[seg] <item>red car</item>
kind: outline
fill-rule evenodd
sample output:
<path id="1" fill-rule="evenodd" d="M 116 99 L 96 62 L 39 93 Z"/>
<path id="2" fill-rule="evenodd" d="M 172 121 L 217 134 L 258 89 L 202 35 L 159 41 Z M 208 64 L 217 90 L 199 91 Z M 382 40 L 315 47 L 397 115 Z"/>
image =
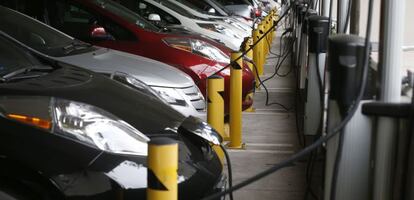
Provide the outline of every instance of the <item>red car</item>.
<path id="1" fill-rule="evenodd" d="M 111 0 L 26 0 L 19 1 L 19 5 L 23 3 L 27 4 L 18 6 L 18 11 L 22 12 L 45 22 L 63 32 L 76 38 L 96 45 L 127 52 L 150 58 L 156 60 L 169 64 L 178 68 L 191 76 L 205 96 L 206 90 L 207 77 L 226 66 L 229 62 L 230 49 L 219 43 L 209 39 L 196 35 L 190 34 L 184 31 L 178 32 L 160 29 L 133 12 L 119 4 Z M 247 94 L 251 93 L 254 88 L 254 75 L 248 67 L 243 67 L 243 110 L 252 105 L 253 101 Z M 225 78 L 225 91 L 226 112 L 228 111 L 229 93 L 229 80 L 230 70 L 226 69 L 218 74 Z"/>

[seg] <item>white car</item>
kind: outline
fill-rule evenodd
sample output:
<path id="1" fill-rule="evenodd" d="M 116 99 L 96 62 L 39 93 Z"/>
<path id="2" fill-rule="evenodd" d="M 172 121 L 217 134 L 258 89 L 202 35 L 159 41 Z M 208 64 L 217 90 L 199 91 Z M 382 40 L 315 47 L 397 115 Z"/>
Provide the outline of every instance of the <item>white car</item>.
<path id="1" fill-rule="evenodd" d="M 196 6 L 189 2 L 185 0 L 169 0 L 181 7 L 185 9 L 192 14 L 198 17 L 202 18 L 206 20 L 212 20 L 221 21 L 235 27 L 234 31 L 244 37 L 250 37 L 252 32 L 252 30 L 251 26 L 247 23 L 243 22 L 238 19 L 234 17 L 227 17 L 221 16 L 223 17 L 211 15 L 203 13 L 202 12 L 202 11 L 196 8 Z"/>
<path id="2" fill-rule="evenodd" d="M 107 75 L 137 90 L 144 90 L 149 89 L 157 96 L 183 114 L 187 116 L 191 115 L 204 118 L 205 101 L 203 96 L 194 82 L 188 75 L 169 65 L 147 58 L 110 49 L 93 46 L 75 39 L 39 21 L 18 12 L 0 6 L 0 34 L 9 38 L 33 52 L 48 58 L 84 68 Z"/>
<path id="3" fill-rule="evenodd" d="M 240 49 L 240 46 L 244 39 L 243 35 L 236 33 L 230 25 L 217 21 L 210 21 L 194 15 L 189 12 L 185 9 L 168 0 L 128 0 L 138 4 L 138 7 L 132 7 L 126 3 L 124 3 L 129 1 L 121 1 L 121 4 L 132 10 L 141 16 L 146 18 L 159 26 L 175 26 L 179 25 L 189 30 L 217 41 L 236 51 Z"/>

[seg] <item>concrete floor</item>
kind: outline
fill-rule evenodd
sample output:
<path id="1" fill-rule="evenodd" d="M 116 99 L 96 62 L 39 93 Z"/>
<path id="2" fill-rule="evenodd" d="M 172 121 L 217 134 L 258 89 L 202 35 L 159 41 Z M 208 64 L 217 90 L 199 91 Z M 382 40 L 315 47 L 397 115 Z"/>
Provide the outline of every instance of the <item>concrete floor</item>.
<path id="1" fill-rule="evenodd" d="M 289 76 L 281 78 L 276 76 L 265 83 L 269 91 L 269 103 L 278 102 L 291 109 L 287 111 L 277 104 L 265 106 L 265 102 L 266 94 L 263 88 L 257 91 L 254 97 L 254 104 L 255 112 L 243 112 L 243 140 L 246 145 L 246 149 L 242 150 L 229 150 L 233 169 L 233 182 L 236 184 L 258 173 L 287 158 L 300 149 L 296 129 L 294 103 L 295 99 L 295 84 L 294 75 L 292 72 Z M 251 200 L 255 199 L 266 200 L 295 200 L 304 199 L 305 191 L 305 162 L 299 162 L 293 166 L 281 170 L 265 178 L 243 188 L 233 193 L 236 200 Z M 274 73 L 274 66 L 277 60 L 272 54 L 269 53 L 262 80 Z M 279 46 L 277 37 L 273 41 L 272 52 L 277 53 Z M 282 73 L 290 68 L 290 62 L 286 61 L 282 69 Z"/>

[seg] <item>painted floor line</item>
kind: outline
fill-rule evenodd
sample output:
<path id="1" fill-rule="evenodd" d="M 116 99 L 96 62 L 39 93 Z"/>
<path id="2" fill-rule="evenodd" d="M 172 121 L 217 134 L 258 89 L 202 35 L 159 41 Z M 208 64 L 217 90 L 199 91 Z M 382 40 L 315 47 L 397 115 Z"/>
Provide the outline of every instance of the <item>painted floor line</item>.
<path id="1" fill-rule="evenodd" d="M 294 145 L 292 144 L 275 143 L 246 143 L 247 146 L 251 146 L 264 147 L 294 147 Z"/>
<path id="2" fill-rule="evenodd" d="M 269 112 L 246 112 L 242 114 L 245 115 L 278 115 L 282 116 L 289 115 L 294 115 L 294 113 L 292 112 L 273 112 L 275 113 Z"/>
<path id="3" fill-rule="evenodd" d="M 227 151 L 231 153 L 258 153 L 275 154 L 292 154 L 295 152 L 293 151 L 289 151 L 273 150 L 252 150 L 246 149 L 248 150 L 238 150 L 228 149 Z"/>

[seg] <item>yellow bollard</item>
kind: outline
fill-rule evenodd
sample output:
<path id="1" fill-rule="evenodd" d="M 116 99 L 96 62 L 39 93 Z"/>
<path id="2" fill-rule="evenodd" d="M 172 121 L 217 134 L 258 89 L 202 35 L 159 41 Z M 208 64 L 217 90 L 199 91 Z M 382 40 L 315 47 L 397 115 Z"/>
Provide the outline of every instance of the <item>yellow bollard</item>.
<path id="1" fill-rule="evenodd" d="M 147 200 L 177 200 L 178 198 L 177 174 L 178 166 L 178 144 L 175 140 L 168 138 L 154 138 L 149 142 L 148 151 L 147 164 L 148 162 L 147 183 L 148 183 L 147 190 Z"/>
<path id="2" fill-rule="evenodd" d="M 248 38 L 246 43 L 244 47 L 244 49 L 246 53 L 246 57 L 247 57 L 251 60 L 253 60 L 253 50 L 246 51 L 252 46 L 253 43 L 252 38 Z M 254 73 L 253 69 L 254 70 L 255 70 L 253 64 L 249 62 L 246 62 L 249 64 L 247 64 L 251 71 Z M 254 112 L 255 110 L 252 104 L 252 106 L 246 109 L 245 112 Z M 246 98 L 250 98 L 253 99 L 253 93 L 251 93 L 247 95 L 248 97 Z M 258 79 L 256 75 L 255 74 L 256 82 L 258 82 Z"/>
<path id="3" fill-rule="evenodd" d="M 267 26 L 265 21 L 262 21 L 262 33 L 264 37 L 262 40 L 263 44 L 263 53 L 264 51 L 263 57 L 263 61 L 264 61 L 267 54 L 267 48 L 268 44 L 267 43 L 267 39 L 265 34 L 266 32 Z"/>
<path id="4" fill-rule="evenodd" d="M 253 60 L 253 49 L 250 49 L 253 43 L 253 41 L 251 37 L 249 37 L 245 38 L 246 41 L 244 47 L 243 47 L 245 52 L 246 52 L 245 56 L 252 60 Z M 251 71 L 255 70 L 254 69 L 253 64 L 249 62 L 247 62 L 247 64 Z"/>
<path id="5" fill-rule="evenodd" d="M 224 78 L 218 75 L 213 75 L 208 78 L 207 89 L 207 100 L 208 104 L 207 109 L 207 121 L 221 136 L 225 140 L 229 141 L 229 136 L 225 134 L 224 127 Z M 222 164 L 224 163 L 224 153 L 220 147 L 214 144 L 213 148 L 216 152 Z"/>
<path id="6" fill-rule="evenodd" d="M 273 17 L 274 13 L 274 12 L 272 9 L 272 13 L 269 18 L 270 24 L 270 25 L 272 28 L 270 35 L 270 39 L 271 43 L 273 42 L 274 32 L 275 30 Z"/>
<path id="7" fill-rule="evenodd" d="M 253 62 L 254 62 L 256 66 L 255 71 L 253 71 L 256 79 L 256 88 L 259 84 L 257 75 L 258 73 L 260 76 L 261 71 L 259 70 L 263 69 L 260 62 L 261 56 L 261 46 L 260 48 L 261 43 L 259 42 L 258 44 L 258 41 L 260 37 L 260 33 L 259 28 L 255 29 L 254 29 L 252 34 L 253 36 L 253 44 L 257 44 L 253 47 Z M 256 72 L 257 70 L 257 73 Z"/>
<path id="8" fill-rule="evenodd" d="M 232 52 L 231 57 L 232 64 L 230 74 L 230 108 L 229 112 L 230 116 L 230 142 L 228 146 L 230 148 L 239 149 L 243 148 L 242 139 L 242 80 L 242 70 L 243 62 L 242 58 L 238 59 L 235 64 L 234 61 L 243 54 L 240 52 Z"/>
<path id="9" fill-rule="evenodd" d="M 259 72 L 259 75 L 263 75 L 264 73 L 265 57 L 266 53 L 265 46 L 267 46 L 265 38 L 262 38 L 260 42 L 259 41 L 261 50 L 260 60 L 259 62 L 260 64 L 258 72 Z M 260 37 L 263 37 L 264 33 L 264 28 L 263 24 L 261 24 L 259 25 Z"/>
<path id="10" fill-rule="evenodd" d="M 265 53 L 266 57 L 270 49 L 271 44 L 270 39 L 270 34 L 269 30 L 271 29 L 269 19 L 269 17 L 267 17 L 265 22 L 266 24 L 265 33 L 267 33 L 266 36 L 267 41 L 266 42 L 267 46 L 266 44 L 266 55 Z"/>
<path id="11" fill-rule="evenodd" d="M 269 27 L 269 31 L 268 35 L 269 43 L 272 44 L 272 39 L 273 29 L 274 31 L 273 26 L 272 19 L 272 15 L 269 15 L 268 19 Z M 270 52 L 270 47 L 269 50 Z"/>
<path id="12" fill-rule="evenodd" d="M 207 114 L 207 121 L 214 129 L 218 131 L 222 138 L 226 138 L 226 136 L 224 132 L 224 95 L 224 78 L 218 75 L 213 75 L 215 76 L 210 76 L 208 79 L 207 92 L 208 96 L 207 101 L 208 101 Z"/>
<path id="13" fill-rule="evenodd" d="M 272 25 L 276 25 L 275 24 L 274 22 L 277 21 L 277 12 L 275 11 L 272 16 L 271 21 L 272 19 Z M 276 33 L 276 27 L 275 27 L 272 34 L 272 38 L 274 38 Z"/>

